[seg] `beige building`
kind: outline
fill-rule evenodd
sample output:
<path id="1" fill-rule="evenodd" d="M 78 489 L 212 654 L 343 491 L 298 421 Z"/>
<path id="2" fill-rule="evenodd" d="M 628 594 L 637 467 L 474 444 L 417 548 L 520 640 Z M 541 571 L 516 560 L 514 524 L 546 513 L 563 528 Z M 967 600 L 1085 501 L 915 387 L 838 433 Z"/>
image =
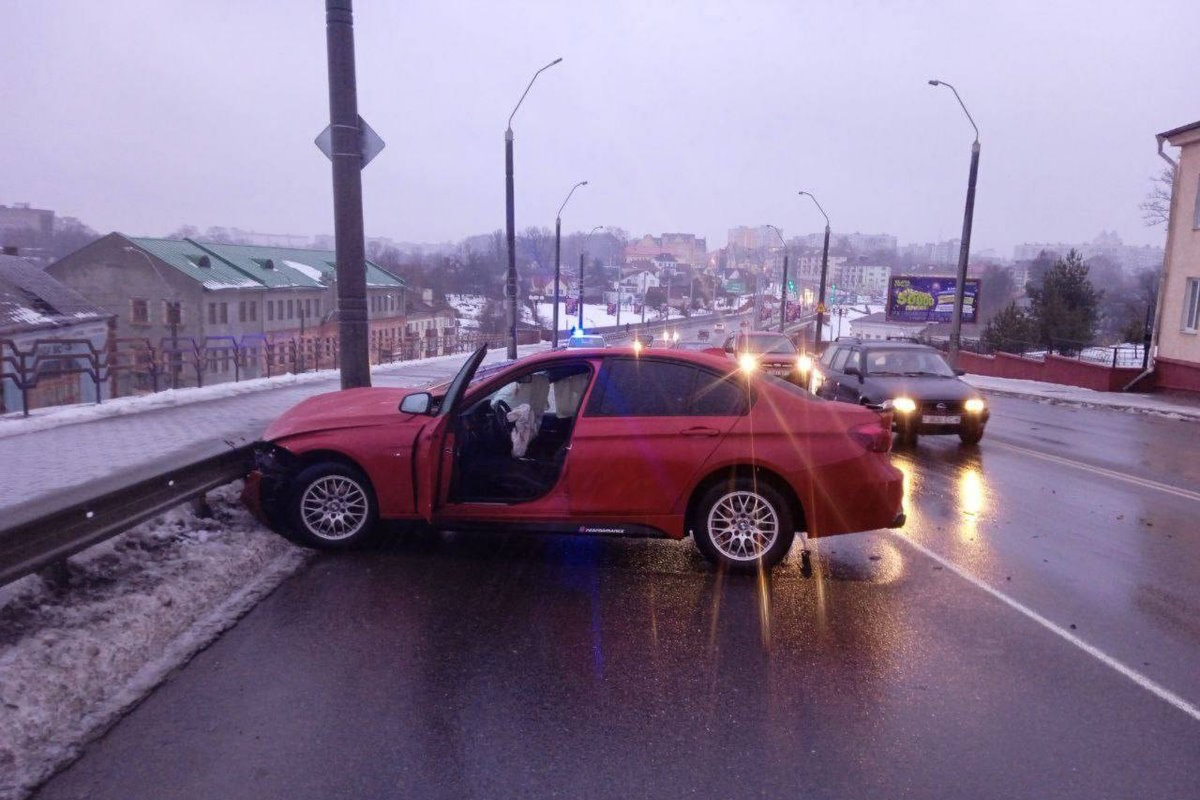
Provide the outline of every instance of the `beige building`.
<path id="1" fill-rule="evenodd" d="M 1160 154 L 1165 143 L 1180 148 L 1179 160 L 1176 166 L 1156 326 L 1155 385 L 1160 388 L 1200 391 L 1200 121 L 1157 135 Z"/>

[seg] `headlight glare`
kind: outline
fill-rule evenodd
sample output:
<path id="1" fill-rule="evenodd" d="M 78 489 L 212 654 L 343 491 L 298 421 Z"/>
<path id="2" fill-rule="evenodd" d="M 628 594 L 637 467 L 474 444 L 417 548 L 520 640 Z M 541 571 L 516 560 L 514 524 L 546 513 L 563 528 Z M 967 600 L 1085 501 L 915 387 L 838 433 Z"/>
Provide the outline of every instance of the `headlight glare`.
<path id="1" fill-rule="evenodd" d="M 748 353 L 743 353 L 738 358 L 739 365 L 742 370 L 749 373 L 755 371 L 758 365 L 757 359 L 752 355 Z"/>
<path id="2" fill-rule="evenodd" d="M 812 369 L 813 363 L 812 358 L 806 354 L 802 354 L 797 357 L 797 367 L 800 372 L 807 372 Z"/>
<path id="3" fill-rule="evenodd" d="M 906 397 L 898 397 L 892 400 L 892 407 L 897 411 L 903 413 L 913 413 L 916 409 L 916 404 L 913 399 Z"/>
<path id="4" fill-rule="evenodd" d="M 985 408 L 985 402 L 980 398 L 971 398 L 965 401 L 964 407 L 967 412 L 974 413 L 981 413 Z"/>

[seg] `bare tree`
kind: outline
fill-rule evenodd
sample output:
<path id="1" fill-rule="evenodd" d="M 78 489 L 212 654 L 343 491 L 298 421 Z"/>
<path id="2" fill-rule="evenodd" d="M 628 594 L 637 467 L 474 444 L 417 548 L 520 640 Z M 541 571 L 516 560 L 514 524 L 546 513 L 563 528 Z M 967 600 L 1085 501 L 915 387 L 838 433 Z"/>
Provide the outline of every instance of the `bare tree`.
<path id="1" fill-rule="evenodd" d="M 1152 178 L 1152 188 L 1143 201 L 1138 205 L 1142 213 L 1144 224 L 1150 227 L 1167 226 L 1169 219 L 1174 179 L 1174 168 L 1166 165 L 1157 176 Z"/>

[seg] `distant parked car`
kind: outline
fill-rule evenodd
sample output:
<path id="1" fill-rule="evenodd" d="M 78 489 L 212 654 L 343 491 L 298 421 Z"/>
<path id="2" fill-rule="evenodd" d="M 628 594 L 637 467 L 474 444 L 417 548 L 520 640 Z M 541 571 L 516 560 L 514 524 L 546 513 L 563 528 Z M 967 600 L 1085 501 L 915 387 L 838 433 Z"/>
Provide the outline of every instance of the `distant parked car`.
<path id="1" fill-rule="evenodd" d="M 713 344 L 703 339 L 691 340 L 682 340 L 673 341 L 670 349 L 701 351 L 717 349 Z"/>
<path id="2" fill-rule="evenodd" d="M 743 331 L 728 336 L 722 348 L 728 355 L 738 360 L 743 366 L 761 370 L 801 386 L 806 386 L 812 362 L 809 357 L 798 352 L 796 346 L 789 337 L 781 333 L 765 331 Z"/>
<path id="3" fill-rule="evenodd" d="M 901 444 L 914 444 L 919 435 L 957 434 L 964 444 L 976 444 L 982 439 L 989 414 L 986 403 L 978 391 L 958 378 L 962 373 L 951 368 L 938 350 L 925 345 L 894 341 L 877 342 L 839 339 L 827 348 L 817 368 L 820 374 L 819 396 L 892 412 L 897 439 Z"/>
<path id="4" fill-rule="evenodd" d="M 447 385 L 430 390 L 377 387 L 344 390 L 308 398 L 272 422 L 255 448 L 255 468 L 247 477 L 242 498 L 273 529 L 307 546 L 336 549 L 368 542 L 380 520 L 507 532 L 523 525 L 540 531 L 576 534 L 659 536 L 680 539 L 690 533 L 705 557 L 736 571 L 770 567 L 786 556 L 798 529 L 813 537 L 902 526 L 902 474 L 889 461 L 891 434 L 878 414 L 843 404 L 825 402 L 771 376 L 745 371 L 721 356 L 683 351 L 558 350 L 526 356 L 472 381 L 487 350 L 481 346 Z"/>

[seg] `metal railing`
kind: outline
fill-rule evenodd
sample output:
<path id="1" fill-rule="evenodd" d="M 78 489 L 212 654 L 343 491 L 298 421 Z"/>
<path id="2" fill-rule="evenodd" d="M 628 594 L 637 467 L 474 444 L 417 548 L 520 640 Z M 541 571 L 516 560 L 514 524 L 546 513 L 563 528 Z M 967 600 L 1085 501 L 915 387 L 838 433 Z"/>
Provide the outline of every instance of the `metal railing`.
<path id="1" fill-rule="evenodd" d="M 1001 353 L 1042 361 L 1049 355 L 1116 368 L 1139 368 L 1143 366 L 1146 353 L 1143 344 L 1096 345 L 1079 341 L 1053 338 L 1051 346 L 1039 343 L 1011 340 L 999 346 L 993 346 L 981 340 L 964 340 L 960 344 L 960 350 L 980 355 L 993 355 Z M 948 350 L 948 341 L 943 339 L 922 338 L 921 341 L 944 351 Z"/>
<path id="2" fill-rule="evenodd" d="M 69 556 L 115 535 L 213 489 L 243 477 L 250 467 L 251 445 L 246 445 L 203 459 L 182 464 L 154 477 L 138 480 L 115 490 L 34 517 L 9 521 L 0 530 L 0 586 L 53 564 L 62 562 Z M 9 517 L 20 516 L 19 512 L 12 512 Z"/>
<path id="3" fill-rule="evenodd" d="M 5 386 L 15 387 L 21 411 L 27 416 L 31 408 L 86 402 L 101 403 L 104 399 L 176 389 L 340 367 L 337 336 L 302 336 L 274 337 L 260 333 L 241 336 L 164 337 L 156 343 L 145 337 L 109 337 L 102 348 L 89 339 L 38 339 L 19 343 L 12 339 L 0 339 L 0 413 L 17 409 L 5 408 L 2 398 Z M 485 342 L 499 343 L 504 335 L 488 336 L 468 331 L 436 336 L 372 337 L 369 359 L 374 364 L 469 352 Z"/>

